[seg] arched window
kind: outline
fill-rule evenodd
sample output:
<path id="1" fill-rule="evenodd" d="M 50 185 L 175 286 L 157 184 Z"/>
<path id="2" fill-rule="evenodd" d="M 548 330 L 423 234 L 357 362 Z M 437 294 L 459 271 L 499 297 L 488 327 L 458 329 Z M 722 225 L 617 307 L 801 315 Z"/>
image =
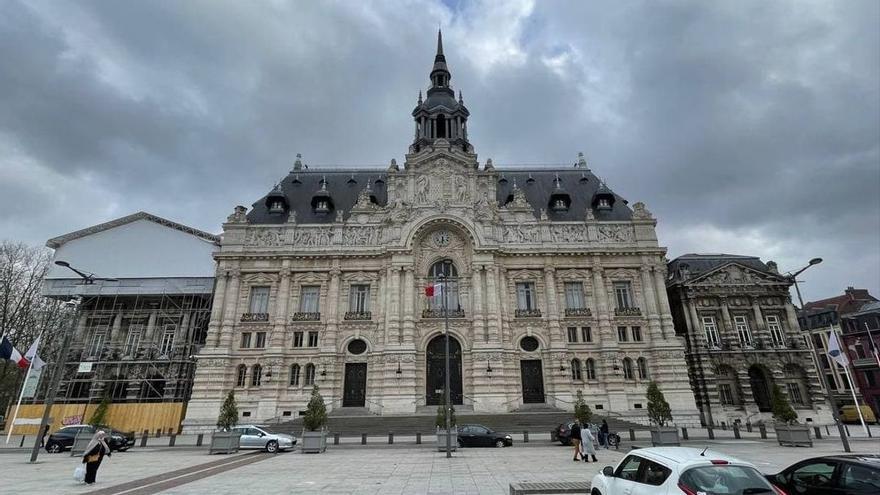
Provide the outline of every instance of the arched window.
<path id="1" fill-rule="evenodd" d="M 585 372 L 587 380 L 596 380 L 596 375 L 595 362 L 592 358 L 588 358 L 585 362 Z"/>
<path id="2" fill-rule="evenodd" d="M 648 371 L 647 362 L 644 357 L 640 357 L 637 361 L 638 373 L 638 377 L 640 380 L 644 380 L 648 378 Z"/>
<path id="3" fill-rule="evenodd" d="M 310 386 L 314 385 L 315 379 L 315 368 L 314 364 L 310 363 L 305 366 L 305 385 Z"/>
<path id="4" fill-rule="evenodd" d="M 289 384 L 292 386 L 299 386 L 300 376 L 300 366 L 297 364 L 292 364 L 290 368 L 290 379 Z"/>
<path id="5" fill-rule="evenodd" d="M 579 359 L 575 358 L 571 360 L 571 370 L 572 380 L 577 381 L 582 381 L 582 372 L 581 363 Z"/>
<path id="6" fill-rule="evenodd" d="M 623 362 L 623 366 L 624 378 L 627 380 L 634 380 L 633 368 L 633 364 L 631 358 L 624 358 Z"/>
<path id="7" fill-rule="evenodd" d="M 262 367 L 258 364 L 256 364 L 252 367 L 251 386 L 255 387 L 259 387 L 261 385 L 262 371 Z"/>
<path id="8" fill-rule="evenodd" d="M 445 259 L 437 262 L 432 265 L 428 276 L 433 279 L 434 285 L 439 284 L 435 289 L 434 296 L 429 299 L 430 309 L 435 310 L 442 311 L 444 304 L 444 297 L 446 302 L 446 308 L 451 311 L 456 311 L 461 309 L 460 307 L 458 293 L 458 275 L 457 268 L 451 260 Z M 443 293 L 445 285 L 445 294 Z M 444 284 L 444 277 L 446 280 Z"/>
<path id="9" fill-rule="evenodd" d="M 239 387 L 245 387 L 246 385 L 247 365 L 242 364 L 237 367 L 237 371 L 236 386 Z"/>

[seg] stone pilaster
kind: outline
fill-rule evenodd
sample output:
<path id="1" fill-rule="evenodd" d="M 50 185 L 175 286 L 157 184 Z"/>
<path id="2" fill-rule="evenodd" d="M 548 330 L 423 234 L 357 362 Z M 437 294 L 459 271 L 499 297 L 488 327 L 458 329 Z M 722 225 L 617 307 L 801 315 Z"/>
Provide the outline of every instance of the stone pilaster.
<path id="1" fill-rule="evenodd" d="M 655 289 L 650 266 L 644 264 L 640 269 L 640 273 L 643 290 L 643 295 L 645 302 L 644 308 L 648 322 L 649 329 L 645 341 L 649 344 L 654 338 L 656 334 L 662 332 L 661 317 L 658 310 L 657 299 L 657 295 Z"/>
<path id="2" fill-rule="evenodd" d="M 391 344 L 398 345 L 402 343 L 402 339 L 400 333 L 400 309 L 399 305 L 400 275 L 400 268 L 395 266 L 390 266 L 387 270 L 387 290 L 386 301 L 387 305 L 386 320 L 386 341 Z"/>
<path id="3" fill-rule="evenodd" d="M 339 316 L 340 287 L 340 278 L 341 270 L 335 266 L 330 271 L 330 279 L 328 287 L 326 304 L 327 308 L 326 324 L 321 341 L 321 346 L 325 351 L 336 352 Z"/>
<path id="4" fill-rule="evenodd" d="M 275 304 L 275 315 L 271 337 L 269 344 L 270 347 L 279 349 L 284 347 L 285 343 L 286 326 L 289 320 L 289 307 L 290 293 L 291 273 L 289 269 L 289 262 L 285 260 L 279 273 L 279 281 Z"/>
<path id="5" fill-rule="evenodd" d="M 487 299 L 489 304 L 487 313 L 488 319 L 488 337 L 490 342 L 499 343 L 502 341 L 502 313 L 501 294 L 499 293 L 498 274 L 498 269 L 494 264 L 486 270 Z"/>
<path id="6" fill-rule="evenodd" d="M 158 310 L 154 309 L 150 311 L 148 319 L 147 327 L 145 332 L 144 345 L 150 348 L 154 347 L 155 339 L 156 323 L 158 314 Z"/>
<path id="7" fill-rule="evenodd" d="M 228 351 L 231 347 L 236 319 L 240 316 L 238 309 L 240 297 L 240 285 L 241 273 L 237 270 L 229 271 L 229 276 L 225 309 L 220 334 L 218 346 Z"/>
<path id="8" fill-rule="evenodd" d="M 596 302 L 597 316 L 599 324 L 599 334 L 596 338 L 601 342 L 602 348 L 612 347 L 616 347 L 616 338 L 613 334 L 611 327 L 611 321 L 609 312 L 608 293 L 603 275 L 604 270 L 598 257 L 594 257 L 593 270 L 592 268 L 594 298 Z"/>
<path id="9" fill-rule="evenodd" d="M 770 339 L 765 343 L 770 345 L 772 338 L 767 331 L 766 325 L 762 311 L 760 307 L 760 302 L 758 296 L 752 296 L 750 299 L 754 315 L 755 321 L 756 333 L 761 336 Z"/>
<path id="10" fill-rule="evenodd" d="M 562 334 L 560 326 L 560 314 L 558 305 L 555 275 L 555 268 L 546 265 L 544 269 L 545 295 L 545 306 L 547 313 L 546 319 L 548 323 L 548 332 L 551 338 L 551 348 L 565 348 L 566 339 Z"/>
<path id="11" fill-rule="evenodd" d="M 485 330 L 485 324 L 483 312 L 483 306 L 482 273 L 483 267 L 480 265 L 472 265 L 472 286 L 473 338 L 474 342 L 488 342 L 488 335 Z"/>
<path id="12" fill-rule="evenodd" d="M 414 306 L 415 298 L 414 289 L 415 285 L 414 276 L 414 268 L 410 265 L 404 266 L 404 282 L 405 284 L 403 292 L 404 301 L 403 344 L 407 346 L 414 346 L 415 320 L 415 310 Z"/>
<path id="13" fill-rule="evenodd" d="M 674 326 L 665 285 L 665 281 L 667 270 L 665 263 L 654 266 L 654 277 L 656 297 L 659 304 L 660 319 L 662 336 L 664 339 L 669 338 L 674 338 Z"/>
<path id="14" fill-rule="evenodd" d="M 109 344 L 111 349 L 117 347 L 119 343 L 121 336 L 122 325 L 123 315 L 123 310 L 119 309 L 117 313 L 115 313 L 110 334 L 107 338 Z"/>
<path id="15" fill-rule="evenodd" d="M 218 270 L 216 277 L 216 283 L 214 291 L 211 313 L 206 339 L 207 344 L 215 347 L 219 344 L 220 330 L 222 325 L 224 304 L 225 304 L 227 285 L 227 274 L 225 270 Z"/>
<path id="16" fill-rule="evenodd" d="M 726 331 L 720 332 L 722 336 L 726 335 L 727 339 L 731 339 L 739 345 L 742 345 L 739 339 L 739 336 L 732 322 L 732 321 L 726 296 L 720 298 L 721 305 L 723 325 Z"/>

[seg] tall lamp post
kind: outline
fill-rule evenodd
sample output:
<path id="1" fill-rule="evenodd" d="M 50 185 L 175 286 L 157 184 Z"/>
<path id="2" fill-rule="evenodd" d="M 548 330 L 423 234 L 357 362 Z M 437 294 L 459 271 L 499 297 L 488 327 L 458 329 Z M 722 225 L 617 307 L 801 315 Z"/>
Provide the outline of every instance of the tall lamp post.
<path id="1" fill-rule="evenodd" d="M 448 304 L 448 280 L 451 270 L 451 260 L 444 260 L 443 265 L 443 272 L 442 276 L 443 284 L 442 305 L 444 316 L 445 350 L 445 365 L 444 406 L 446 410 L 445 418 L 446 438 L 446 457 L 451 459 L 451 411 L 450 370 L 450 358 Z"/>
<path id="2" fill-rule="evenodd" d="M 851 452 L 851 450 L 845 430 L 842 423 L 839 418 L 837 405 L 830 387 L 821 368 L 821 360 L 817 349 L 812 343 L 812 339 L 810 334 L 810 344 L 816 364 L 819 377 L 822 384 L 826 392 L 826 397 L 830 405 L 833 418 L 837 426 L 839 433 L 845 452 Z M 801 273 L 813 266 L 822 262 L 823 258 L 814 258 L 809 261 L 808 265 L 793 273 L 789 272 L 787 277 L 794 285 L 798 299 L 801 311 L 804 317 L 805 322 L 807 322 L 807 316 L 803 301 L 796 278 Z M 807 329 L 809 335 L 811 330 Z"/>

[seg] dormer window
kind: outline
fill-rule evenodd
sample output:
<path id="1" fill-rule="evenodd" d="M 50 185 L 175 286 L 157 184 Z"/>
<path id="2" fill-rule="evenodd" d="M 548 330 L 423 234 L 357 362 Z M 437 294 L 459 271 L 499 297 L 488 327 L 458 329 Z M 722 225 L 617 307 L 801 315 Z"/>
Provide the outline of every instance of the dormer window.
<path id="1" fill-rule="evenodd" d="M 329 211 L 329 205 L 328 201 L 324 200 L 320 200 L 316 202 L 315 211 L 321 213 L 325 213 Z"/>
<path id="2" fill-rule="evenodd" d="M 283 213 L 285 209 L 284 203 L 279 200 L 277 200 L 272 202 L 269 209 L 270 213 Z"/>
<path id="3" fill-rule="evenodd" d="M 608 199 L 604 198 L 600 198 L 598 201 L 597 206 L 600 209 L 611 209 L 611 205 Z"/>
<path id="4" fill-rule="evenodd" d="M 555 200 L 552 206 L 552 210 L 557 211 L 566 211 L 568 208 L 564 200 L 560 198 Z"/>

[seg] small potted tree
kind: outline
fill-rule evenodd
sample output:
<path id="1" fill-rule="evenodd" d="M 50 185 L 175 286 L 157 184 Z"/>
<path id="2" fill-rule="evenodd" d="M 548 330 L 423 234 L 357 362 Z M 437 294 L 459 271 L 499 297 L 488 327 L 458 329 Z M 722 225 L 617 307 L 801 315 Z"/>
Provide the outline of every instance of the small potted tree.
<path id="1" fill-rule="evenodd" d="M 106 427 L 108 413 L 110 402 L 109 397 L 105 395 L 90 417 L 86 424 L 92 426 L 96 431 L 102 427 Z M 77 456 L 82 455 L 90 442 L 93 435 L 89 430 L 81 430 L 74 439 L 74 443 L 71 447 L 71 456 Z"/>
<path id="2" fill-rule="evenodd" d="M 220 453 L 228 454 L 237 452 L 240 447 L 240 439 L 241 433 L 232 429 L 237 425 L 238 415 L 238 410 L 234 395 L 234 391 L 230 391 L 221 407 L 217 422 L 218 431 L 216 431 L 212 434 L 211 443 L 209 449 L 209 454 Z"/>
<path id="3" fill-rule="evenodd" d="M 435 422 L 436 427 L 437 451 L 445 451 L 447 443 L 446 416 L 446 409 L 443 405 L 439 405 L 437 411 Z M 455 411 L 454 406 L 450 404 L 449 431 L 451 450 L 457 450 L 458 443 Z"/>
<path id="4" fill-rule="evenodd" d="M 326 440 L 327 432 L 324 427 L 327 421 L 327 415 L 326 406 L 317 385 L 314 385 L 304 418 L 303 417 L 304 430 L 302 434 L 302 453 L 323 453 L 326 449 Z"/>
<path id="5" fill-rule="evenodd" d="M 581 425 L 587 425 L 590 421 L 592 417 L 592 412 L 589 406 L 586 404 L 581 391 L 579 389 L 576 394 L 576 400 L 574 404 L 574 416 Z"/>
<path id="6" fill-rule="evenodd" d="M 791 406 L 779 386 L 774 384 L 771 391 L 771 407 L 773 418 L 775 422 L 774 428 L 775 428 L 778 443 L 782 446 L 803 446 L 812 447 L 812 441 L 809 426 L 797 423 L 797 414 Z"/>
<path id="7" fill-rule="evenodd" d="M 651 381 L 649 384 L 646 396 L 648 401 L 648 414 L 649 420 L 656 426 L 651 431 L 652 446 L 679 446 L 680 442 L 677 428 L 667 426 L 672 420 L 671 409 L 663 394 L 655 382 Z"/>

